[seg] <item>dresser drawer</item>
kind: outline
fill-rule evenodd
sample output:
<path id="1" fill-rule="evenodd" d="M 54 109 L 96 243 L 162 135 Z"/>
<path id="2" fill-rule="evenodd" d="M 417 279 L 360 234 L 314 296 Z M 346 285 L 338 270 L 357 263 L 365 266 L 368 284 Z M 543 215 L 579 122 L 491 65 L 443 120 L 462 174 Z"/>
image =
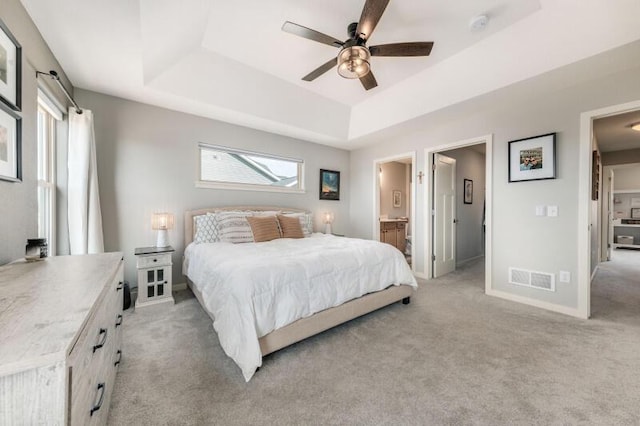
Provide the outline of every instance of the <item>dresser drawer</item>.
<path id="1" fill-rule="evenodd" d="M 164 265 L 171 265 L 171 253 L 163 253 L 165 254 L 147 255 L 149 256 L 140 255 L 136 256 L 137 258 L 137 268 L 143 268 L 159 266 Z"/>
<path id="2" fill-rule="evenodd" d="M 381 230 L 392 230 L 396 229 L 396 223 L 394 222 L 382 222 L 381 225 Z"/>

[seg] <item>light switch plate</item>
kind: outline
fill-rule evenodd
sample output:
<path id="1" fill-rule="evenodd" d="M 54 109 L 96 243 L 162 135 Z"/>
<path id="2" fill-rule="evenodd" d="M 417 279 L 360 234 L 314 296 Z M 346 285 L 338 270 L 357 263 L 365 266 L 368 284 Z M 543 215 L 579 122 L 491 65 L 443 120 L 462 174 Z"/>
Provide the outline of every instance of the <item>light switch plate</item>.
<path id="1" fill-rule="evenodd" d="M 538 205 L 537 207 L 536 205 L 535 212 L 536 216 L 546 216 L 547 212 L 546 211 L 546 206 L 542 205 Z"/>
<path id="2" fill-rule="evenodd" d="M 565 283 L 569 283 L 571 278 L 571 276 L 570 272 L 566 271 L 560 271 L 559 274 L 559 281 Z"/>
<path id="3" fill-rule="evenodd" d="M 558 215 L 558 206 L 547 206 L 547 215 L 550 217 L 557 217 Z"/>

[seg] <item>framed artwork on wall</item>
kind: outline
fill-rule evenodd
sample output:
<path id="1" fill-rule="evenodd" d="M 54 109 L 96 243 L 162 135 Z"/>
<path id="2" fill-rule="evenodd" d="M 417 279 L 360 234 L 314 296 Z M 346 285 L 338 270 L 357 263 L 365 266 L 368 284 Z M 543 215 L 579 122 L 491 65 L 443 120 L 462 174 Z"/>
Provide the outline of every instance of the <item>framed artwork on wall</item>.
<path id="1" fill-rule="evenodd" d="M 598 200 L 599 196 L 600 176 L 600 157 L 598 151 L 595 149 L 592 153 L 592 174 L 591 185 L 592 183 L 591 199 L 594 201 Z"/>
<path id="2" fill-rule="evenodd" d="M 518 140 L 510 141 L 508 145 L 508 168 L 509 182 L 517 182 L 535 180 L 552 179 L 556 179 L 556 132 L 547 134 Z"/>
<path id="3" fill-rule="evenodd" d="M 464 198 L 463 200 L 464 204 L 472 204 L 473 200 L 473 181 L 469 179 L 464 179 Z"/>
<path id="4" fill-rule="evenodd" d="M 396 208 L 397 208 L 401 207 L 402 199 L 402 192 L 399 190 L 394 190 L 392 194 L 393 203 L 393 207 Z"/>
<path id="5" fill-rule="evenodd" d="M 0 20 L 0 101 L 13 110 L 20 111 L 21 105 L 21 46 L 6 26 L 2 20 Z"/>
<path id="6" fill-rule="evenodd" d="M 319 200 L 340 200 L 340 171 L 335 171 L 320 169 L 320 177 Z"/>
<path id="7" fill-rule="evenodd" d="M 22 180 L 21 157 L 21 117 L 14 112 L 7 109 L 6 107 L 0 106 L 0 179 L 8 181 L 18 182 Z"/>

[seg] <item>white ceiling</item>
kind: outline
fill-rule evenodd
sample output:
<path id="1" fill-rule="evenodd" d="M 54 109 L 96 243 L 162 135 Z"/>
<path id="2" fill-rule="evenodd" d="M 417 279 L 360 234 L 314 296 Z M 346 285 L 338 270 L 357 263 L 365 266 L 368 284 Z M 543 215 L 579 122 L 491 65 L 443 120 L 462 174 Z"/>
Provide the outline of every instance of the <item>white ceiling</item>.
<path id="1" fill-rule="evenodd" d="M 635 18 L 640 15 L 639 0 L 392 0 L 368 44 L 372 45 L 406 41 L 435 41 L 433 52 L 428 58 L 372 58 L 372 65 L 379 87 L 365 92 L 358 81 L 341 79 L 333 69 L 313 82 L 302 82 L 300 78 L 338 53 L 337 49 L 280 31 L 286 19 L 344 40 L 348 23 L 358 21 L 364 1 L 269 0 L 181 0 L 112 0 L 104 3 L 94 0 L 21 0 L 74 86 L 268 131 L 350 149 L 366 144 L 370 135 L 422 115 L 640 39 L 640 27 Z M 491 18 L 484 32 L 471 33 L 468 28 L 469 20 L 480 13 Z"/>
<path id="2" fill-rule="evenodd" d="M 640 110 L 594 120 L 593 126 L 599 149 L 603 152 L 617 151 L 635 149 L 640 149 L 640 132 L 631 129 L 631 125 L 640 123 Z"/>

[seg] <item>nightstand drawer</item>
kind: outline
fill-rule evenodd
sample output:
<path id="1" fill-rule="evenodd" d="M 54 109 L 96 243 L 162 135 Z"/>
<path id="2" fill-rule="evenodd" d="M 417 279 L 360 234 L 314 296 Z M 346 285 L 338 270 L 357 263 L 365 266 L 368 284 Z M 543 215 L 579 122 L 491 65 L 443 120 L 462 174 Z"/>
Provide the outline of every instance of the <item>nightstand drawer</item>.
<path id="1" fill-rule="evenodd" d="M 159 266 L 166 265 L 171 265 L 171 253 L 167 253 L 163 254 L 159 254 L 146 256 L 137 256 L 137 268 L 143 268 Z"/>

